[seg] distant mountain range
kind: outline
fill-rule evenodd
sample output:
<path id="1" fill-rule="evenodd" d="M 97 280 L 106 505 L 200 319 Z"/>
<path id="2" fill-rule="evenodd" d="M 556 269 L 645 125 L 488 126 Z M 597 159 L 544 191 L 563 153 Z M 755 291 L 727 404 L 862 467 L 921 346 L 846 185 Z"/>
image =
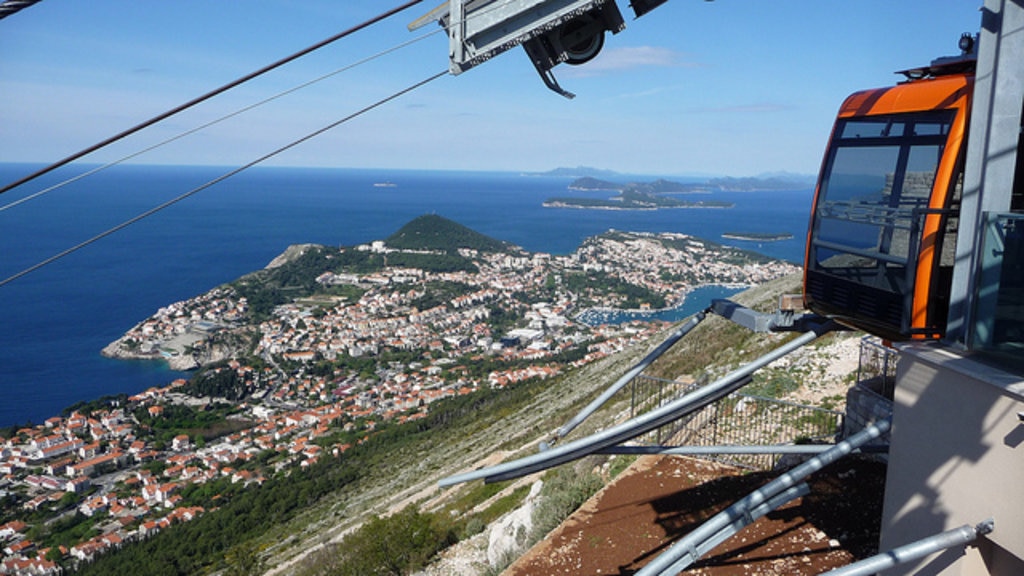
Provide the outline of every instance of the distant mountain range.
<path id="1" fill-rule="evenodd" d="M 781 174 L 772 176 L 735 178 L 731 177 L 712 178 L 702 182 L 684 183 L 661 179 L 650 182 L 617 182 L 588 176 L 579 178 L 570 183 L 568 187 L 573 190 L 596 191 L 627 191 L 650 194 L 694 193 L 716 191 L 755 191 L 790 190 L 814 187 L 815 177 L 790 174 Z"/>
<path id="2" fill-rule="evenodd" d="M 704 185 L 698 184 L 686 184 L 663 179 L 659 179 L 652 182 L 639 182 L 619 183 L 591 177 L 583 177 L 574 181 L 569 185 L 569 189 L 589 191 L 612 191 L 629 192 L 643 194 L 663 194 L 697 192 L 704 190 Z"/>
<path id="3" fill-rule="evenodd" d="M 770 176 L 744 177 L 740 178 L 728 177 L 708 179 L 706 186 L 710 189 L 728 191 L 755 191 L 788 190 L 812 188 L 816 185 L 816 176 L 789 174 L 780 174 Z"/>
<path id="4" fill-rule="evenodd" d="M 587 177 L 614 178 L 620 178 L 624 175 L 615 171 L 584 166 L 578 166 L 576 167 L 560 167 L 546 172 L 530 173 L 526 173 L 526 175 L 537 176 L 566 177 L 576 178 Z"/>

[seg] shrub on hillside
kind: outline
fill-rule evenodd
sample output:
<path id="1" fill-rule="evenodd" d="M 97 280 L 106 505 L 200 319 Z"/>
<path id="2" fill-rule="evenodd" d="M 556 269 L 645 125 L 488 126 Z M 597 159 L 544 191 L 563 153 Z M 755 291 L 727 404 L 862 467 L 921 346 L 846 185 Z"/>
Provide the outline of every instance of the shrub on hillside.
<path id="1" fill-rule="evenodd" d="M 454 527 L 438 515 L 420 512 L 416 507 L 409 507 L 391 516 L 385 517 L 375 517 L 344 539 L 336 549 L 337 553 L 333 567 L 328 573 L 332 576 L 405 575 L 422 568 L 436 553 L 457 541 Z"/>

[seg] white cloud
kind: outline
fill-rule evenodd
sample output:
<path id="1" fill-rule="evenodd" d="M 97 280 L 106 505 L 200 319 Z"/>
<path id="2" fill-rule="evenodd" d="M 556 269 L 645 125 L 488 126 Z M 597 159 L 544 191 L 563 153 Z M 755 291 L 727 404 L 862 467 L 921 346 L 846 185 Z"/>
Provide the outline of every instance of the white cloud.
<path id="1" fill-rule="evenodd" d="M 635 46 L 631 47 L 606 48 L 593 60 L 582 66 L 576 67 L 570 67 L 573 72 L 566 71 L 567 75 L 578 77 L 591 76 L 608 72 L 628 70 L 649 67 L 691 67 L 697 65 L 686 61 L 681 53 L 667 48 L 652 46 Z"/>

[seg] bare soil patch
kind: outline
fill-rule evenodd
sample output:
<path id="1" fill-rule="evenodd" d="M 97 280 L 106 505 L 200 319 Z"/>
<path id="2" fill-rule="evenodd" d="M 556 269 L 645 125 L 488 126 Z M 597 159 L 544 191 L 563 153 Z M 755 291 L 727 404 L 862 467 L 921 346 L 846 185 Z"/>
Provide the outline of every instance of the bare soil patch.
<path id="1" fill-rule="evenodd" d="M 776 476 L 767 472 L 748 473 L 736 468 L 704 460 L 679 457 L 650 457 L 641 459 L 503 573 L 508 576 L 571 574 L 576 575 L 631 575 L 707 519 Z M 854 456 L 828 467 L 809 478 L 812 493 L 764 517 L 715 549 L 683 574 L 721 576 L 744 574 L 773 575 L 812 575 L 876 554 L 885 474 L 885 464 Z"/>

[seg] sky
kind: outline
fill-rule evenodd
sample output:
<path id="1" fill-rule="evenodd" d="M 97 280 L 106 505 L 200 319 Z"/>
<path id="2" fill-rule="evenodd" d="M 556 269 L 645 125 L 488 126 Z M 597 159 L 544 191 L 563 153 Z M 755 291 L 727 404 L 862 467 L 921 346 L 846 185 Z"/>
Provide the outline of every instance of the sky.
<path id="1" fill-rule="evenodd" d="M 776 172 L 816 174 L 834 116 L 843 99 L 854 91 L 896 83 L 896 71 L 921 65 L 939 56 L 956 54 L 959 35 L 979 29 L 981 0 L 671 0 L 637 20 L 625 0 L 617 0 L 627 29 L 607 38 L 599 56 L 583 66 L 559 65 L 552 70 L 562 87 L 578 95 L 572 101 L 547 90 L 521 48 L 515 48 L 459 75 L 446 75 L 269 160 L 273 165 L 363 168 L 544 171 L 563 166 L 591 166 L 630 174 L 751 176 Z M 139 1 L 135 0 L 45 0 L 0 21 L 0 162 L 53 162 L 403 3 L 399 0 L 218 0 Z M 406 26 L 440 2 L 429 0 L 85 158 L 83 162 L 112 162 L 294 87 L 339 70 L 329 78 L 131 159 L 133 163 L 240 166 L 448 68 L 448 39 L 437 25 L 410 32 Z"/>

